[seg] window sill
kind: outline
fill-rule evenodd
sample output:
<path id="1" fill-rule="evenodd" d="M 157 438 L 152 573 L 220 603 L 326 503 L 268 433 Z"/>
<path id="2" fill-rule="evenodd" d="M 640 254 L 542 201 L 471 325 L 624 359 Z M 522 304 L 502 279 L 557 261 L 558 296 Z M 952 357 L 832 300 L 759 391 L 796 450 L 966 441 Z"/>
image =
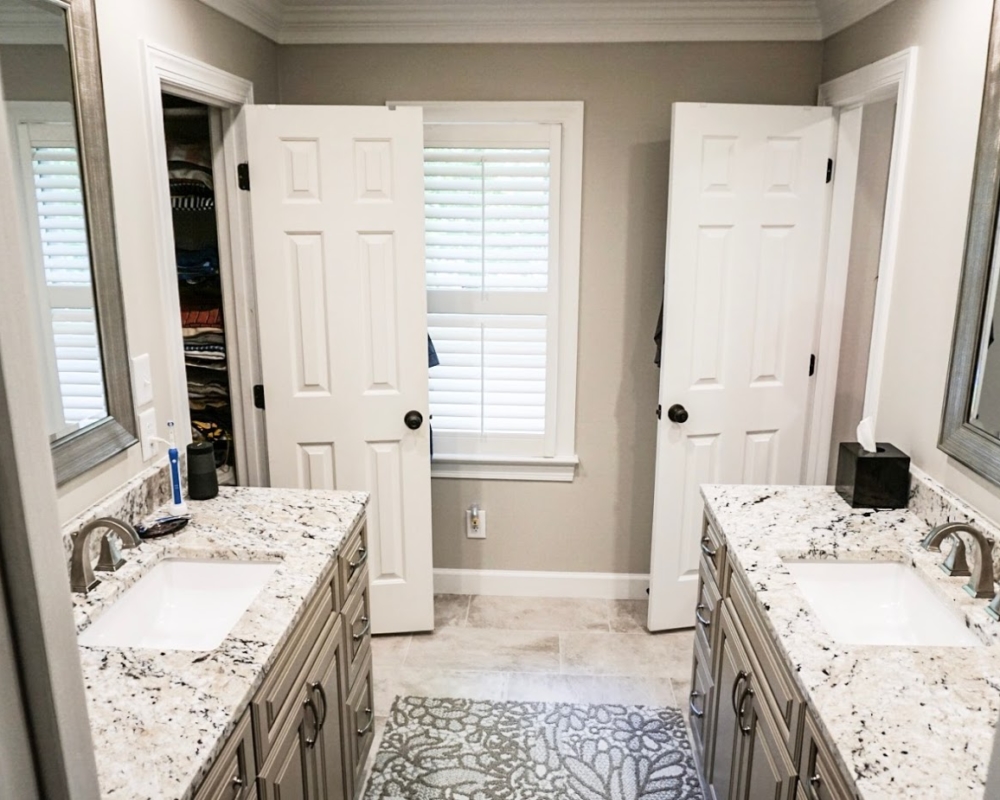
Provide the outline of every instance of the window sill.
<path id="1" fill-rule="evenodd" d="M 431 471 L 432 478 L 527 481 L 573 482 L 579 459 L 577 455 L 554 457 L 530 457 L 453 455 L 435 454 L 432 460 Z"/>

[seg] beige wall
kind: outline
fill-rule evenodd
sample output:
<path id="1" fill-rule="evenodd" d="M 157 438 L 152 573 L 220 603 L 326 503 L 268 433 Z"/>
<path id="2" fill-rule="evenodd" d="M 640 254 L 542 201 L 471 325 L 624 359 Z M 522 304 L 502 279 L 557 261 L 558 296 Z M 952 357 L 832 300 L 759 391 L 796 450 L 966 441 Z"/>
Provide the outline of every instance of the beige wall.
<path id="1" fill-rule="evenodd" d="M 277 96 L 277 45 L 195 0 L 97 0 L 97 9 L 118 239 L 130 353 L 151 355 L 157 420 L 162 427 L 173 414 L 168 382 L 168 370 L 157 268 L 157 245 L 153 237 L 154 216 L 142 50 L 143 40 L 210 64 L 253 81 L 257 101 L 274 101 Z M 60 490 L 60 516 L 64 521 L 145 468 L 138 445 Z"/>
<path id="2" fill-rule="evenodd" d="M 886 358 L 877 423 L 877 438 L 894 443 L 910 454 L 914 464 L 993 518 L 1000 519 L 1000 492 L 937 449 L 965 236 L 992 3 L 988 0 L 899 0 L 827 41 L 824 46 L 823 80 L 831 79 L 914 44 L 919 48 L 912 135 L 905 176 L 896 279 L 892 290 Z"/>
<path id="3" fill-rule="evenodd" d="M 858 155 L 858 169 L 849 258 L 848 277 L 835 399 L 829 466 L 829 482 L 835 482 L 840 442 L 856 441 L 856 428 L 863 414 L 875 300 L 878 279 L 887 185 L 893 136 L 896 102 L 892 99 L 866 105 L 862 112 L 862 124 Z"/>
<path id="4" fill-rule="evenodd" d="M 813 103 L 819 79 L 820 43 L 745 44 L 741 43 L 624 45 L 302 46 L 280 48 L 280 87 L 282 103 L 379 104 L 388 100 L 583 100 L 586 104 L 577 423 L 578 478 L 571 484 L 458 480 L 434 480 L 434 562 L 436 567 L 627 572 L 648 572 L 651 523 L 658 371 L 654 365 L 652 337 L 662 293 L 671 102 Z M 475 541 L 464 538 L 464 508 L 476 501 L 488 512 L 488 540 Z"/>

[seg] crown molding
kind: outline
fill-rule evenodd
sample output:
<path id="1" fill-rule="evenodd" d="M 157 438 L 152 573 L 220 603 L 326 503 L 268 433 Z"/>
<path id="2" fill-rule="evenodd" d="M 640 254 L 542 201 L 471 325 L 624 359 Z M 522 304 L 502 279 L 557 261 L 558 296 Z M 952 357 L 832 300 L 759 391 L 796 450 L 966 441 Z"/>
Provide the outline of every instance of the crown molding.
<path id="1" fill-rule="evenodd" d="M 609 3 L 598 0 L 579 0 L 570 3 L 550 0 L 495 3 L 461 3 L 434 0 L 430 2 L 392 2 L 316 5 L 288 4 L 283 7 L 278 41 L 283 44 L 352 43 L 532 43 L 781 40 L 819 40 L 823 34 L 813 0 L 653 0 Z"/>
<path id="2" fill-rule="evenodd" d="M 817 0 L 816 4 L 822 27 L 822 38 L 826 38 L 845 29 L 867 17 L 894 1 L 892 0 Z"/>
<path id="3" fill-rule="evenodd" d="M 202 3 L 243 24 L 269 39 L 276 42 L 280 41 L 280 31 L 282 16 L 282 0 L 201 0 Z"/>

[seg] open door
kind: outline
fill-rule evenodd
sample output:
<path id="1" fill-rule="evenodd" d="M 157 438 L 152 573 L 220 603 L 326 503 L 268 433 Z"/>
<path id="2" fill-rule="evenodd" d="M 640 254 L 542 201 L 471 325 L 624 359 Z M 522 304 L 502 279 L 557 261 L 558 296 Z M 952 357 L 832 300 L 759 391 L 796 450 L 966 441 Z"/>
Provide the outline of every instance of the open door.
<path id="1" fill-rule="evenodd" d="M 664 314 L 659 401 L 662 411 L 658 426 L 648 626 L 651 631 L 694 626 L 703 506 L 699 488 L 704 483 L 794 484 L 801 483 L 813 371 L 811 360 L 817 333 L 829 205 L 828 160 L 833 155 L 835 126 L 830 108 L 696 104 L 673 105 Z"/>
<path id="2" fill-rule="evenodd" d="M 428 397 L 424 247 L 422 110 L 418 108 L 291 106 L 250 106 L 246 108 L 257 294 L 270 475 L 272 486 L 369 491 L 368 525 L 373 633 L 433 630 L 433 594 Z"/>

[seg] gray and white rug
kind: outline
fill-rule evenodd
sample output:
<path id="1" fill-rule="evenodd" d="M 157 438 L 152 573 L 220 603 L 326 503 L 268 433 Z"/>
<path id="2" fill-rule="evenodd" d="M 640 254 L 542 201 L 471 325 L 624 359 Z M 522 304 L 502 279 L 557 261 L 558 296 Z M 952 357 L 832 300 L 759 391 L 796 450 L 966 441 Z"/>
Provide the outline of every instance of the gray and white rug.
<path id="1" fill-rule="evenodd" d="M 449 698 L 400 697 L 394 702 L 368 787 L 366 800 L 701 800 L 703 796 L 682 715 L 677 709 L 614 705 L 584 705 L 486 701 Z"/>

